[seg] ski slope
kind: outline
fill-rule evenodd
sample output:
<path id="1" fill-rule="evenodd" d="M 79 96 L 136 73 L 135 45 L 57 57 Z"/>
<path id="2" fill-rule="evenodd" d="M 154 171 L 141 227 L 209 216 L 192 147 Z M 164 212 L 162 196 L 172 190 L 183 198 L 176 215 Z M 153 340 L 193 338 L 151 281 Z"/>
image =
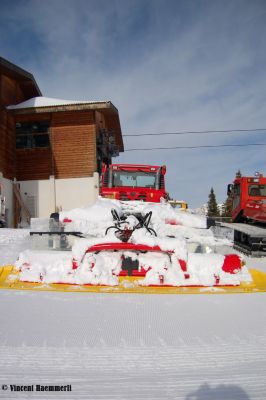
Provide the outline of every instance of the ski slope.
<path id="1" fill-rule="evenodd" d="M 265 294 L 202 295 L 164 295 L 63 293 L 15 291 L 1 290 L 0 295 L 1 313 L 0 336 L 0 399 L 59 399 L 169 399 L 202 400 L 214 399 L 223 400 L 266 399 L 266 317 Z M 29 245 L 28 230 L 0 229 L 0 265 L 16 261 L 19 252 Z M 72 392 L 10 392 L 11 385 L 71 385 Z M 249 267 L 266 270 L 266 259 L 247 259 Z M 7 384 L 7 391 L 1 388 Z"/>

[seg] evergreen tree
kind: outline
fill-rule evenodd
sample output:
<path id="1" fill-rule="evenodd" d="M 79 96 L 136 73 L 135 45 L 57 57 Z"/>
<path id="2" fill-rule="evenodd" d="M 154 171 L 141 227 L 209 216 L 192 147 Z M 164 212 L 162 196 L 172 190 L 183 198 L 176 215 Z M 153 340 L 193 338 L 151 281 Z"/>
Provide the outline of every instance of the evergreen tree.
<path id="1" fill-rule="evenodd" d="M 232 215 L 233 198 L 232 194 L 233 193 L 229 194 L 223 206 L 223 210 L 222 215 L 224 217 L 231 217 Z M 241 172 L 239 168 L 235 175 L 235 178 L 240 178 L 242 177 L 242 173 Z"/>
<path id="2" fill-rule="evenodd" d="M 213 217 L 220 216 L 220 215 L 216 199 L 215 193 L 213 188 L 212 187 L 209 196 L 209 198 L 207 206 L 207 216 L 209 217 Z"/>
<path id="3" fill-rule="evenodd" d="M 223 208 L 222 217 L 229 217 L 227 218 L 231 217 L 232 213 L 232 202 L 233 200 L 231 195 L 229 195 L 223 205 Z"/>

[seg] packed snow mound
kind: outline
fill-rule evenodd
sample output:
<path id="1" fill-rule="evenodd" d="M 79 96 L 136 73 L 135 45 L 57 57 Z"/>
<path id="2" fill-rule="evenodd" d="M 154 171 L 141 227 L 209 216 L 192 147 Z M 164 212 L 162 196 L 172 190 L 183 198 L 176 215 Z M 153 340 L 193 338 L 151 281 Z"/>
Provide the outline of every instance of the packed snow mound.
<path id="1" fill-rule="evenodd" d="M 175 253 L 170 258 L 168 253 L 156 252 L 150 252 L 137 254 L 131 251 L 122 252 L 120 251 L 115 252 L 105 251 L 97 253 L 88 253 L 84 255 L 77 269 L 73 269 L 72 260 L 72 254 L 63 252 L 42 252 L 42 254 L 28 250 L 20 254 L 19 260 L 16 263 L 16 267 L 19 271 L 19 279 L 22 281 L 42 283 L 46 284 L 55 283 L 75 284 L 79 285 L 84 284 L 115 286 L 119 284 L 119 275 L 122 270 L 122 263 L 123 257 L 129 257 L 133 260 L 137 259 L 139 263 L 139 269 L 146 272 L 143 279 L 134 281 L 134 285 L 148 286 L 153 285 L 188 286 L 193 286 L 238 285 L 242 282 L 251 282 L 252 278 L 245 266 L 234 274 L 226 273 L 223 268 L 225 256 L 217 254 L 189 254 L 187 261 L 187 270 L 185 274 L 180 263 L 180 260 Z"/>
<path id="2" fill-rule="evenodd" d="M 77 220 L 87 220 L 92 222 L 97 221 L 103 221 L 107 219 L 112 221 L 112 217 L 111 210 L 115 209 L 119 215 L 121 212 L 121 207 L 118 201 L 114 200 L 106 199 L 99 197 L 93 205 L 85 207 L 80 208 L 76 208 L 69 211 L 64 211 L 60 212 L 60 221 L 63 221 L 64 219 Z"/>
<path id="3" fill-rule="evenodd" d="M 67 221 L 64 225 L 64 229 L 69 232 L 73 231 L 80 232 L 85 235 L 101 238 L 105 236 L 105 232 L 109 227 L 114 225 L 114 221 L 111 212 L 113 208 L 120 217 L 123 214 L 140 214 L 143 216 L 151 211 L 152 215 L 150 226 L 156 232 L 158 237 L 165 238 L 163 237 L 171 236 L 194 243 L 197 242 L 207 246 L 230 245 L 231 243 L 228 239 L 224 238 L 219 239 L 215 238 L 212 231 L 206 229 L 206 217 L 195 215 L 189 211 L 174 209 L 170 204 L 165 201 L 158 203 L 151 203 L 136 201 L 122 201 L 102 198 L 100 196 L 97 201 L 92 205 L 87 207 L 79 208 L 68 211 L 64 211 L 60 213 L 60 222 Z"/>
<path id="4" fill-rule="evenodd" d="M 118 284 L 118 279 L 116 273 L 116 263 L 118 263 L 119 258 L 119 254 L 108 254 L 104 256 L 102 254 L 87 256 L 86 259 L 77 270 L 73 270 L 72 265 L 72 254 L 58 251 L 56 252 L 35 252 L 31 250 L 28 250 L 20 254 L 19 258 L 15 265 L 15 266 L 20 272 L 19 277 L 20 281 L 29 282 L 34 282 L 47 284 L 54 283 L 76 284 L 78 285 L 83 284 L 104 285 L 113 286 Z M 94 269 L 90 268 L 96 264 L 97 259 L 97 264 Z"/>
<path id="5" fill-rule="evenodd" d="M 170 204 L 164 201 L 160 203 L 151 203 L 135 201 L 126 202 L 98 197 L 97 201 L 93 205 L 85 207 L 73 209 L 73 210 L 60 212 L 60 222 L 66 221 L 65 230 L 70 231 L 77 231 L 87 235 L 98 236 L 104 236 L 105 231 L 109 226 L 113 225 L 113 220 L 111 210 L 114 209 L 119 216 L 123 213 L 127 213 L 140 214 L 144 215 L 152 211 L 151 227 L 155 229 L 159 236 L 172 235 L 178 232 L 179 227 L 202 229 L 206 229 L 206 218 L 201 216 L 194 215 L 189 212 L 186 212 L 172 208 Z"/>
<path id="6" fill-rule="evenodd" d="M 174 225 L 178 225 L 195 228 L 207 228 L 206 217 L 192 214 L 188 211 L 186 211 L 174 208 L 167 202 L 163 202 L 161 203 L 149 203 L 143 208 L 143 212 L 146 213 L 152 211 L 153 218 L 156 222 L 160 222 L 164 221 L 167 224 Z"/>
<path id="7" fill-rule="evenodd" d="M 224 244 L 224 240 L 217 241 L 212 231 L 206 229 L 206 218 L 194 215 L 190 213 L 174 209 L 164 201 L 160 203 L 128 202 L 99 198 L 93 205 L 60 213 L 60 220 L 68 231 L 82 232 L 87 237 L 76 239 L 71 253 L 59 251 L 37 252 L 28 251 L 21 253 L 16 265 L 20 275 L 20 280 L 33 282 L 105 285 L 115 286 L 119 284 L 119 276 L 132 273 L 131 268 L 144 279 L 136 283 L 144 286 L 155 285 L 188 286 L 192 285 L 209 286 L 220 284 L 239 285 L 241 281 L 250 281 L 251 279 L 245 267 L 234 267 L 241 264 L 238 256 L 233 263 L 233 272 L 228 273 L 224 267 L 226 256 L 219 254 L 212 254 L 212 246 Z M 194 254 L 199 250 L 202 254 Z"/>
<path id="8" fill-rule="evenodd" d="M 84 234 L 98 237 L 100 236 L 104 236 L 106 228 L 113 224 L 113 219 L 111 211 L 113 209 L 120 215 L 122 211 L 121 205 L 119 201 L 108 199 L 106 199 L 99 197 L 93 205 L 85 207 L 73 209 L 69 211 L 64 211 L 60 212 L 59 217 L 61 223 L 67 222 L 65 225 L 65 231 L 73 231 L 80 232 Z"/>

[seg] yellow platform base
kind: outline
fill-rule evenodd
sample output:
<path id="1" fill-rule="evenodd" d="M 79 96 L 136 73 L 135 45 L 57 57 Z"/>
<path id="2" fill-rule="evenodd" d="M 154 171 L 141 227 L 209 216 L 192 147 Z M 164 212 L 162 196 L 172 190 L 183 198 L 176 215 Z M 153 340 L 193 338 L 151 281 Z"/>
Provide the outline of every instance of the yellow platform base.
<path id="1" fill-rule="evenodd" d="M 251 269 L 249 271 L 254 281 L 250 283 L 243 283 L 239 286 L 198 287 L 186 287 L 146 286 L 142 286 L 137 282 L 144 278 L 130 277 L 119 277 L 119 286 L 103 286 L 81 285 L 57 284 L 36 283 L 22 282 L 18 280 L 18 273 L 13 266 L 0 267 L 0 289 L 27 290 L 65 292 L 86 292 L 109 293 L 131 293 L 154 294 L 214 294 L 247 293 L 266 292 L 266 273 L 257 270 Z"/>

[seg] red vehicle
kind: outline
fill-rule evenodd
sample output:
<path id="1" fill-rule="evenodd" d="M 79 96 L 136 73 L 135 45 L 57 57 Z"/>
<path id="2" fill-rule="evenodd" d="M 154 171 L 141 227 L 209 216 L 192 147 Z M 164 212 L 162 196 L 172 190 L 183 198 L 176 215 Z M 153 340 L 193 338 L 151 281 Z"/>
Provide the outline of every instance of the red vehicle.
<path id="1" fill-rule="evenodd" d="M 165 189 L 165 180 L 166 166 L 139 165 L 135 164 L 113 164 L 108 166 L 104 165 L 102 169 L 100 195 L 104 197 L 127 201 L 135 200 L 149 202 L 160 202 L 161 198 L 167 199 L 168 195 Z"/>
<path id="2" fill-rule="evenodd" d="M 247 254 L 260 257 L 266 255 L 266 231 L 265 227 L 266 219 L 266 179 L 262 174 L 256 173 L 254 177 L 236 177 L 233 184 L 228 185 L 228 195 L 231 195 L 233 200 L 232 209 L 232 218 L 233 224 L 222 224 L 233 228 L 234 234 L 234 247 L 239 250 Z"/>
<path id="3" fill-rule="evenodd" d="M 228 185 L 228 194 L 232 195 L 233 202 L 232 211 L 232 218 L 233 222 L 241 222 L 251 220 L 255 222 L 266 223 L 266 178 L 261 174 L 257 174 L 253 177 L 236 177 L 234 181 L 233 185 Z"/>

